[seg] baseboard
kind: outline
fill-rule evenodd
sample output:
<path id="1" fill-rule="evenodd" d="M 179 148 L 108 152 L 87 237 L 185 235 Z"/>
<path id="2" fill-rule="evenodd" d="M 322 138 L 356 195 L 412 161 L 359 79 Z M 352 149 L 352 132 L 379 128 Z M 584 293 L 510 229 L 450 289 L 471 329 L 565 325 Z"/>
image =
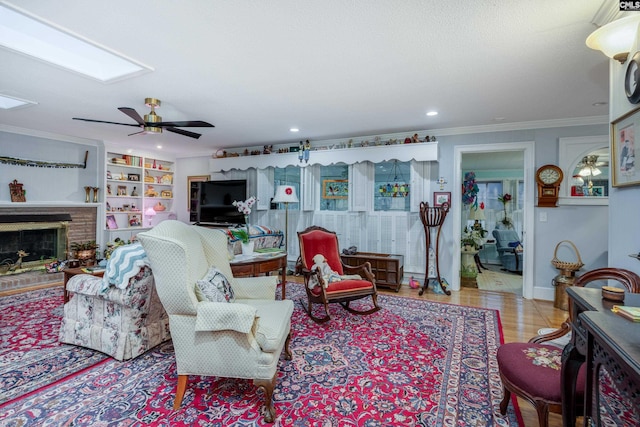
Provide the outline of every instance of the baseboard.
<path id="1" fill-rule="evenodd" d="M 554 301 L 555 297 L 555 289 L 553 288 L 540 287 L 534 286 L 533 293 L 533 298 L 539 300 Z"/>

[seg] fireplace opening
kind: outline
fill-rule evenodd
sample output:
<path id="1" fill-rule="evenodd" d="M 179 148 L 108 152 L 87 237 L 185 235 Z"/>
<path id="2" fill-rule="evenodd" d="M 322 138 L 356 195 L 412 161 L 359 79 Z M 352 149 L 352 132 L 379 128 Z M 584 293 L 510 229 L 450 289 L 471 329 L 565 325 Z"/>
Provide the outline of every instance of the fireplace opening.
<path id="1" fill-rule="evenodd" d="M 66 255 L 68 236 L 68 223 L 71 219 L 69 215 L 0 215 L 0 274 L 14 274 L 44 268 L 44 264 L 60 259 L 65 259 Z"/>

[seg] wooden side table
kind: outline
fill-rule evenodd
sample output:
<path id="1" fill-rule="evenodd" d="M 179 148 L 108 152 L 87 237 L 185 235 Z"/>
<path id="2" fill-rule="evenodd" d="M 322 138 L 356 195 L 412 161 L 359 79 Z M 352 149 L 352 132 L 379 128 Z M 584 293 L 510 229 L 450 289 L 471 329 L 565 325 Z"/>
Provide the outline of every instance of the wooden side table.
<path id="1" fill-rule="evenodd" d="M 367 252 L 358 252 L 352 255 L 340 254 L 343 263 L 349 266 L 357 266 L 369 261 L 371 265 L 371 270 L 375 277 L 377 287 L 387 287 L 392 289 L 396 292 L 399 291 L 403 277 L 403 263 L 404 259 L 403 255 L 375 253 Z"/>
<path id="2" fill-rule="evenodd" d="M 280 270 L 282 289 L 282 300 L 284 300 L 286 296 L 286 281 L 287 259 L 287 254 L 283 253 L 277 256 L 267 257 L 256 256 L 245 260 L 234 261 L 230 261 L 231 269 L 234 277 L 254 277 L 262 274 L 269 275 L 270 272 Z"/>
<path id="3" fill-rule="evenodd" d="M 68 268 L 63 270 L 64 275 L 63 284 L 63 293 L 64 303 L 68 302 L 69 298 L 68 292 L 66 286 L 69 279 L 74 276 L 80 274 L 89 274 L 98 277 L 102 277 L 105 271 L 103 270 L 95 272 L 89 273 L 82 270 L 82 268 Z"/>

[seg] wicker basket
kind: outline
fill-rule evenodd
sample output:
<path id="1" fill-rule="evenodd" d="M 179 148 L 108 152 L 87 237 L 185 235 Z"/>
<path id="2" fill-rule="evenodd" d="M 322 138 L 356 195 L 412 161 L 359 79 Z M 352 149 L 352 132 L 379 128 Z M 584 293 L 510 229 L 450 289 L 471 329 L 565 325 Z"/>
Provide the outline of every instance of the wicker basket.
<path id="1" fill-rule="evenodd" d="M 560 270 L 571 271 L 576 271 L 580 269 L 584 264 L 582 261 L 578 250 L 574 243 L 568 240 L 564 240 L 559 242 L 556 246 L 554 253 L 554 257 L 551 261 L 552 265 L 556 268 Z M 566 261 L 562 261 L 557 258 L 557 253 L 558 249 L 562 243 L 568 243 L 572 247 L 575 252 L 577 257 L 577 261 L 571 262 Z"/>

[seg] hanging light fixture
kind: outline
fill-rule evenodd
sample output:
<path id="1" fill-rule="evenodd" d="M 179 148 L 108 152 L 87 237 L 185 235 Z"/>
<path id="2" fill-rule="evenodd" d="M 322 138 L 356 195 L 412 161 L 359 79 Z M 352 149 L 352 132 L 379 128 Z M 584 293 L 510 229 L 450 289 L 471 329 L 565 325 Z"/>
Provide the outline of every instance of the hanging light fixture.
<path id="1" fill-rule="evenodd" d="M 596 164 L 598 157 L 597 155 L 590 155 L 584 157 L 582 161 L 583 166 L 579 173 L 580 176 L 585 177 L 598 176 L 603 172 L 598 168 L 597 168 Z"/>
<path id="2" fill-rule="evenodd" d="M 409 194 L 409 184 L 405 181 L 401 171 L 400 171 L 397 160 L 394 160 L 393 166 L 387 180 L 387 184 L 380 185 L 379 190 L 380 195 L 386 197 L 407 197 Z"/>

